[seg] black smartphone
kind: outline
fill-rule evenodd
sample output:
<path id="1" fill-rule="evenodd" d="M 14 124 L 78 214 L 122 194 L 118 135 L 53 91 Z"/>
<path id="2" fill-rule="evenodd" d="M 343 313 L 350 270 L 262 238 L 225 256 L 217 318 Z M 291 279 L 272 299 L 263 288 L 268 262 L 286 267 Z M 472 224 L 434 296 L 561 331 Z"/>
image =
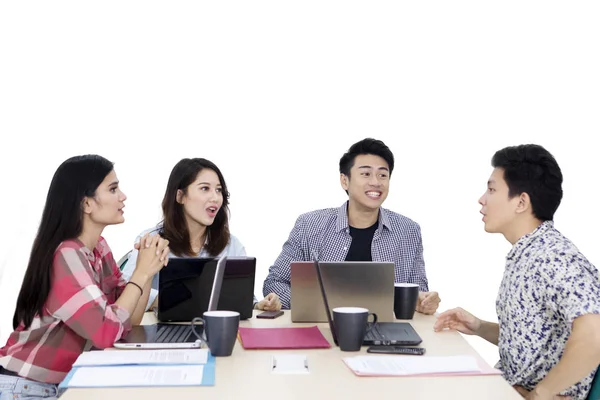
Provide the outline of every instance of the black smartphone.
<path id="1" fill-rule="evenodd" d="M 257 318 L 274 319 L 284 314 L 284 312 L 280 310 L 281 311 L 265 311 L 261 313 L 256 315 L 256 319 Z"/>
<path id="2" fill-rule="evenodd" d="M 391 354 L 412 355 L 425 355 L 425 348 L 419 347 L 390 346 L 380 345 L 382 346 L 372 346 L 367 349 L 367 353 Z"/>

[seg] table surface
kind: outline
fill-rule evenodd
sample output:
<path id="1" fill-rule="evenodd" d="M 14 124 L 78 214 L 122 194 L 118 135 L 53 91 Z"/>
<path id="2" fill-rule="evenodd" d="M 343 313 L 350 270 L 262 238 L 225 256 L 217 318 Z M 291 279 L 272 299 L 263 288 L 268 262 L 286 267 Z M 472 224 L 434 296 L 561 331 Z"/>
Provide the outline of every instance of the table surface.
<path id="1" fill-rule="evenodd" d="M 236 398 L 268 400 L 273 399 L 290 399 L 333 398 L 361 399 L 376 393 L 377 399 L 467 399 L 510 400 L 523 398 L 500 376 L 396 377 L 358 377 L 341 360 L 345 357 L 366 354 L 366 346 L 359 352 L 342 352 L 334 344 L 328 324 L 292 323 L 289 310 L 284 315 L 274 320 L 252 318 L 239 323 L 243 327 L 257 327 L 318 326 L 325 337 L 332 345 L 331 349 L 297 350 L 244 350 L 238 340 L 231 357 L 218 357 L 216 361 L 215 386 L 192 387 L 122 388 L 69 389 L 61 396 L 61 400 L 85 399 L 90 400 L 100 399 L 123 400 L 128 399 L 163 400 L 167 398 L 215 398 L 232 399 Z M 426 356 L 470 355 L 480 357 L 459 333 L 453 331 L 433 332 L 435 317 L 416 313 L 411 323 L 424 341 L 419 345 L 426 348 Z M 302 354 L 307 356 L 310 374 L 271 374 L 272 356 L 280 354 Z M 151 324 L 157 322 L 153 313 L 146 313 L 141 324 Z"/>

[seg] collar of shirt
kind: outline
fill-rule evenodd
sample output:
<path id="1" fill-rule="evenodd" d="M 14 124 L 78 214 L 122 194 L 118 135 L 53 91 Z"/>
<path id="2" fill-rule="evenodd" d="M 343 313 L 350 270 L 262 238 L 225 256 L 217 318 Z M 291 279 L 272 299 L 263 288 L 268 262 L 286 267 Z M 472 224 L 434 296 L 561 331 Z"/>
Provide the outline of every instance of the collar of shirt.
<path id="1" fill-rule="evenodd" d="M 87 259 L 94 270 L 99 271 L 101 268 L 101 264 L 102 255 L 98 247 L 100 240 L 96 246 L 92 251 L 78 238 L 75 239 L 81 246 L 80 250 L 83 251 Z"/>
<path id="2" fill-rule="evenodd" d="M 347 212 L 348 204 L 347 200 L 338 210 L 336 221 L 336 232 L 347 231 L 349 228 L 349 224 Z M 384 208 L 380 207 L 379 210 L 379 225 L 377 229 L 378 231 L 383 228 L 390 230 L 391 226 L 389 221 L 389 217 L 387 212 Z"/>
<path id="3" fill-rule="evenodd" d="M 507 256 L 507 260 L 512 260 L 520 256 L 524 249 L 536 238 L 544 234 L 553 228 L 553 221 L 545 221 L 540 225 L 533 231 L 521 237 L 515 244 L 510 251 Z"/>

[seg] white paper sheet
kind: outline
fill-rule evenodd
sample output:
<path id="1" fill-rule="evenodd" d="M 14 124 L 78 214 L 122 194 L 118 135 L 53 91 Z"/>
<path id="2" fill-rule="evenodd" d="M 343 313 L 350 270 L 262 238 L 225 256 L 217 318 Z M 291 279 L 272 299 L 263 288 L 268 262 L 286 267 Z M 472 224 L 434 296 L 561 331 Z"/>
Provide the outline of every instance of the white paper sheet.
<path id="1" fill-rule="evenodd" d="M 180 386 L 197 385 L 202 382 L 203 372 L 204 365 L 157 366 L 145 366 L 89 367 L 81 367 L 77 369 L 68 384 L 68 387 L 127 387 L 150 386 Z"/>
<path id="2" fill-rule="evenodd" d="M 470 356 L 457 356 L 437 357 L 421 356 L 417 357 L 413 356 L 378 356 L 360 356 L 345 358 L 344 360 L 349 367 L 355 371 L 363 374 L 384 375 L 412 375 L 453 373 L 470 372 L 479 372 L 480 369 L 475 358 Z"/>
<path id="3" fill-rule="evenodd" d="M 93 351 L 83 352 L 78 358 L 73 366 L 129 365 L 150 364 L 206 364 L 208 357 L 208 349 L 189 349 L 171 350 L 165 349 L 163 350 L 121 350 Z"/>

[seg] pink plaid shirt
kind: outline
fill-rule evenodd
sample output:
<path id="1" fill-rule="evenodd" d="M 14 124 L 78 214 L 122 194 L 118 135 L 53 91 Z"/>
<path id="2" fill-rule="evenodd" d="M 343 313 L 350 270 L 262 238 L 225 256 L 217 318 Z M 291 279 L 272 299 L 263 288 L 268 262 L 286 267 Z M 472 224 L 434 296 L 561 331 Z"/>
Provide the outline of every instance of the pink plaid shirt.
<path id="1" fill-rule="evenodd" d="M 5 346 L 0 349 L 0 365 L 22 377 L 45 383 L 58 383 L 62 381 L 79 355 L 92 347 L 101 349 L 109 347 L 131 329 L 131 324 L 129 312 L 115 304 L 126 283 L 122 277 L 106 241 L 101 237 L 93 251 L 88 250 L 83 243 L 77 239 L 68 240 L 61 243 L 54 254 L 52 278 L 52 286 L 45 307 L 43 316 L 36 315 L 29 329 L 24 330 L 22 324 L 11 334 Z"/>

